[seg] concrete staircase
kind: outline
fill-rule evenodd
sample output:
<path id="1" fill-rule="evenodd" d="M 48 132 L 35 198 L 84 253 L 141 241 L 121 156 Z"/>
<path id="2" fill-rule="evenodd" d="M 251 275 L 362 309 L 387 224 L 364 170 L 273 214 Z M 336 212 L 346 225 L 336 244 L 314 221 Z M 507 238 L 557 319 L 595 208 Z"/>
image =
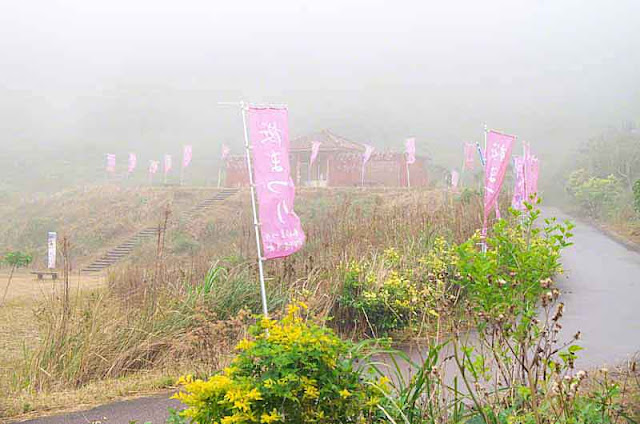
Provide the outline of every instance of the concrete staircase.
<path id="1" fill-rule="evenodd" d="M 136 246 L 150 238 L 156 238 L 158 234 L 158 227 L 148 227 L 143 229 L 125 241 L 115 247 L 82 269 L 82 272 L 99 272 L 107 268 L 126 257 L 134 250 Z M 213 196 L 201 202 L 191 209 L 181 214 L 180 217 L 184 219 L 189 220 L 226 199 L 236 193 L 239 189 L 222 189 Z"/>

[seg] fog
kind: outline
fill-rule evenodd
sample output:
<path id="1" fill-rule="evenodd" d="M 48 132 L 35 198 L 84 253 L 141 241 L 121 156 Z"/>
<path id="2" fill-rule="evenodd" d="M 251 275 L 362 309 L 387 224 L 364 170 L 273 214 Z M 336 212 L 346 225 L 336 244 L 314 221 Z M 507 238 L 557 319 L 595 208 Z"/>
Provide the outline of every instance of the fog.
<path id="1" fill-rule="evenodd" d="M 195 156 L 215 158 L 223 141 L 239 152 L 242 134 L 237 110 L 216 105 L 220 101 L 276 102 L 289 104 L 292 137 L 328 127 L 341 135 L 384 148 L 401 150 L 404 137 L 415 135 L 419 152 L 431 155 L 436 162 L 455 166 L 462 160 L 462 141 L 481 140 L 483 123 L 530 141 L 543 160 L 554 165 L 578 143 L 610 125 L 636 121 L 640 116 L 640 1 L 596 1 L 360 1 L 328 0 L 319 1 L 247 0 L 243 2 L 130 0 L 0 0 L 0 152 L 7 169 L 33 176 L 26 163 L 34 157 L 95 162 L 101 168 L 106 151 L 138 151 L 158 157 L 166 150 L 178 151 L 183 143 L 193 143 Z"/>

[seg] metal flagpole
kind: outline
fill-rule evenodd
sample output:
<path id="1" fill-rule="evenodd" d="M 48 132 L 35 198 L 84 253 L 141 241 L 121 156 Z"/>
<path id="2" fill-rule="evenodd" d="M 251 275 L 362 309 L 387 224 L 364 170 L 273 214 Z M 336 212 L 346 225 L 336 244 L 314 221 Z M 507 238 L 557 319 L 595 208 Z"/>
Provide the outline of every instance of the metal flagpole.
<path id="1" fill-rule="evenodd" d="M 486 156 L 487 142 L 487 137 L 488 127 L 486 123 L 484 125 L 483 123 L 484 137 L 484 150 Z"/>
<path id="2" fill-rule="evenodd" d="M 460 178 L 459 185 L 460 183 L 461 189 L 464 185 L 465 166 L 466 164 L 466 142 L 464 142 L 463 155 L 463 163 L 461 167 Z"/>
<path id="3" fill-rule="evenodd" d="M 248 170 L 251 196 L 254 224 L 258 262 L 260 285 L 263 310 L 264 317 L 268 317 L 268 311 L 264 273 L 263 261 L 259 227 L 260 225 L 258 218 L 256 196 L 252 167 L 251 156 L 251 150 L 246 119 L 247 107 L 245 103 L 241 102 L 240 104 L 242 115 L 245 142 L 246 158 Z"/>
<path id="4" fill-rule="evenodd" d="M 488 127 L 486 123 L 483 125 L 484 139 L 484 150 L 481 155 L 481 160 L 484 172 L 486 179 L 486 166 L 487 144 L 487 137 Z M 487 253 L 486 234 L 483 234 L 481 244 L 481 249 L 482 253 Z M 485 210 L 483 210 L 483 216 L 485 217 L 483 220 L 483 228 L 487 219 Z M 486 197 L 486 184 L 483 177 L 483 186 Z M 483 201 L 483 209 L 486 207 Z M 484 160 L 482 159 L 484 154 Z"/>

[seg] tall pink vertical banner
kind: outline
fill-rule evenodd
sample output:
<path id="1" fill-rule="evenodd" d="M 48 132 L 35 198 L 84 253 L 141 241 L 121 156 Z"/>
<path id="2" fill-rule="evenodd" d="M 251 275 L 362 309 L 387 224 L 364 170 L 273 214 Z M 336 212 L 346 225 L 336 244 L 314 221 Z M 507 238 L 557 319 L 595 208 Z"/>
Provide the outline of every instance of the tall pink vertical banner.
<path id="1" fill-rule="evenodd" d="M 164 157 L 164 173 L 167 174 L 171 171 L 172 167 L 172 159 L 171 155 L 167 154 L 165 154 Z"/>
<path id="2" fill-rule="evenodd" d="M 190 145 L 185 145 L 183 148 L 183 158 L 182 167 L 185 168 L 189 166 L 191 162 L 193 153 L 192 150 L 192 146 Z"/>
<path id="3" fill-rule="evenodd" d="M 515 180 L 514 191 L 512 201 L 512 208 L 516 210 L 523 211 L 524 209 L 524 201 L 526 200 L 525 187 L 525 160 L 523 156 L 514 156 L 514 174 Z"/>
<path id="4" fill-rule="evenodd" d="M 416 160 L 416 156 L 415 138 L 408 138 L 405 142 L 406 163 L 409 165 L 414 164 Z"/>
<path id="5" fill-rule="evenodd" d="M 249 133 L 252 150 L 254 183 L 256 188 L 259 211 L 260 231 L 264 259 L 270 259 L 288 256 L 296 252 L 304 245 L 305 237 L 299 218 L 294 211 L 295 187 L 290 175 L 289 150 L 288 115 L 287 109 L 281 108 L 265 108 L 249 107 L 248 112 Z"/>
<path id="6" fill-rule="evenodd" d="M 465 143 L 464 150 L 464 163 L 463 170 L 473 170 L 474 168 L 474 164 L 476 149 L 475 145 L 472 143 Z"/>
<path id="7" fill-rule="evenodd" d="M 320 146 L 322 143 L 318 141 L 313 141 L 312 144 L 309 167 L 311 168 L 317 158 L 319 151 Z"/>
<path id="8" fill-rule="evenodd" d="M 487 140 L 485 172 L 484 214 L 482 236 L 486 236 L 488 219 L 491 209 L 497 207 L 497 201 L 504 179 L 515 140 L 516 136 L 507 135 L 492 130 L 487 133 Z"/>
<path id="9" fill-rule="evenodd" d="M 361 174 L 362 184 L 364 187 L 365 179 L 365 173 L 366 165 L 370 158 L 374 150 L 374 147 L 370 145 L 365 144 L 365 151 L 363 154 L 363 158 Z"/>
<path id="10" fill-rule="evenodd" d="M 454 190 L 458 188 L 459 181 L 460 175 L 458 171 L 454 169 L 455 170 L 451 170 L 451 185 Z"/>
<path id="11" fill-rule="evenodd" d="M 106 171 L 109 173 L 115 173 L 116 165 L 116 155 L 114 154 L 107 154 L 106 157 Z"/>
<path id="12" fill-rule="evenodd" d="M 528 201 L 535 201 L 537 198 L 538 188 L 539 166 L 539 160 L 535 155 L 531 155 L 529 162 L 529 173 L 528 178 L 527 191 Z"/>
<path id="13" fill-rule="evenodd" d="M 137 157 L 135 153 L 129 153 L 128 162 L 128 173 L 131 174 L 135 169 L 137 165 Z"/>
<path id="14" fill-rule="evenodd" d="M 230 149 L 226 144 L 222 144 L 221 153 L 221 160 L 225 163 L 230 153 Z"/>

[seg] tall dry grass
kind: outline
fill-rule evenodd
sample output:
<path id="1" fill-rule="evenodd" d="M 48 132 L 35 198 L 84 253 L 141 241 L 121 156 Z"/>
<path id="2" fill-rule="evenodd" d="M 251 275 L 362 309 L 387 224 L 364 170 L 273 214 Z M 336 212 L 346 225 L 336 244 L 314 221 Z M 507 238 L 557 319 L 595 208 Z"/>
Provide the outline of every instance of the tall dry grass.
<path id="1" fill-rule="evenodd" d="M 209 374 L 224 365 L 235 341 L 243 336 L 252 314 L 260 312 L 260 303 L 252 228 L 247 200 L 241 193 L 235 209 L 226 214 L 169 226 L 162 245 L 148 255 L 149 260 L 116 269 L 109 274 L 107 289 L 71 299 L 67 306 L 58 299 L 52 299 L 40 307 L 37 317 L 41 327 L 41 341 L 25 363 L 24 369 L 16 370 L 16 390 L 48 391 L 81 386 L 91 382 L 152 370 L 172 375 L 188 368 L 202 374 Z M 274 314 L 293 297 L 308 299 L 317 314 L 326 316 L 334 305 L 341 285 L 339 269 L 348 261 L 376 253 L 385 248 L 394 247 L 409 255 L 428 249 L 436 236 L 460 242 L 474 233 L 479 225 L 481 202 L 476 195 L 421 191 L 410 191 L 310 190 L 299 193 L 297 209 L 309 241 L 302 251 L 288 258 L 268 262 L 266 268 L 269 305 Z M 172 232 L 184 232 L 199 243 L 188 255 L 174 250 Z"/>

